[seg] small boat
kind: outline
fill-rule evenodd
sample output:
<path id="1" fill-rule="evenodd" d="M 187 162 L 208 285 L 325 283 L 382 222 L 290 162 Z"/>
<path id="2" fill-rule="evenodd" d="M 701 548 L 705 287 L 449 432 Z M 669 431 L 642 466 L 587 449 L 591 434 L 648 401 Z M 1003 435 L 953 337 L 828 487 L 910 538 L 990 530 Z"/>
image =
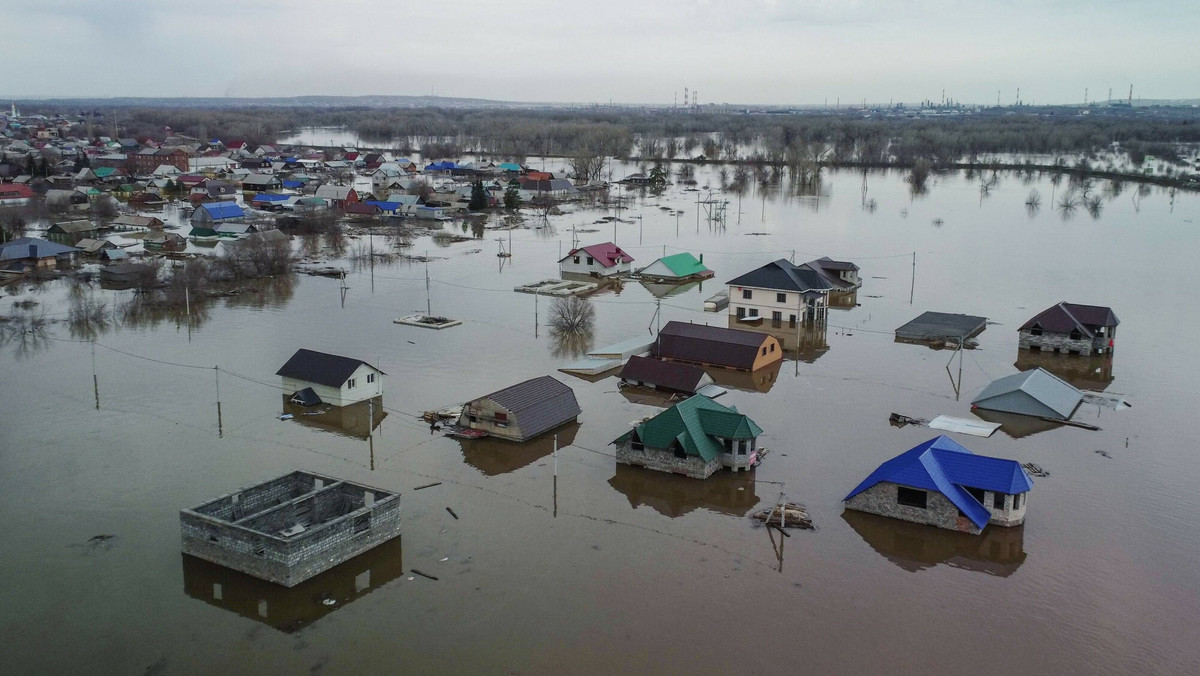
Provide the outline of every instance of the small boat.
<path id="1" fill-rule="evenodd" d="M 461 439 L 480 439 L 489 435 L 486 431 L 469 428 L 455 427 L 448 427 L 444 433 L 448 436 Z"/>

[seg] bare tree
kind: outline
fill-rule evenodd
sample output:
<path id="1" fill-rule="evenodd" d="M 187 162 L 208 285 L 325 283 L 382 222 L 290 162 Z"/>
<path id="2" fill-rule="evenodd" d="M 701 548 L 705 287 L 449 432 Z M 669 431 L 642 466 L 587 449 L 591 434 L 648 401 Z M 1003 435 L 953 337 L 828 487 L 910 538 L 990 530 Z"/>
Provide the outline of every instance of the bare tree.
<path id="1" fill-rule="evenodd" d="M 593 330 L 595 315 L 595 307 L 589 299 L 571 296 L 557 298 L 553 303 L 550 312 L 550 325 L 553 332 L 560 334 L 576 334 L 589 333 Z"/>

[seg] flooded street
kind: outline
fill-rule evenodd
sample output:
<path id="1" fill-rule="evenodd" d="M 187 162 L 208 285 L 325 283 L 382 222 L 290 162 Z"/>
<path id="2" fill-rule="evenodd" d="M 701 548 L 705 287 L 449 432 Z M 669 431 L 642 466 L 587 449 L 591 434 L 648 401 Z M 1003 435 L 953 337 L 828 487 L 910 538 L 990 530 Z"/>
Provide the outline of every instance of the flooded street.
<path id="1" fill-rule="evenodd" d="M 511 231 L 511 258 L 496 257 L 505 229 L 446 246 L 424 236 L 405 252 L 432 261 L 355 266 L 343 298 L 337 279 L 299 275 L 209 302 L 190 327 L 185 317 L 153 318 L 101 332 L 95 347 L 67 326 L 66 282 L 0 299 L 0 314 L 11 315 L 13 301 L 32 299 L 49 323 L 43 335 L 7 335 L 0 349 L 4 412 L 0 427 L 0 510 L 4 515 L 0 584 L 7 673 L 155 673 L 641 673 L 669 666 L 676 673 L 957 673 L 1076 673 L 1194 673 L 1200 670 L 1195 618 L 1200 612 L 1200 541 L 1194 415 L 1200 408 L 1200 368 L 1191 351 L 1200 327 L 1194 292 L 1200 285 L 1200 196 L 1155 189 L 1139 200 L 1135 184 L 1106 196 L 1099 214 L 1056 207 L 1067 182 L 1006 176 L 987 192 L 962 173 L 932 176 L 927 194 L 913 198 L 903 173 L 826 172 L 818 195 L 713 193 L 730 202 L 724 228 L 707 223 L 699 193 L 674 185 L 661 197 L 636 197 L 617 223 L 595 223 L 613 210 L 573 208 L 540 227 Z M 618 393 L 615 377 L 589 381 L 557 372 L 580 352 L 548 331 L 550 299 L 512 291 L 512 287 L 558 276 L 557 260 L 572 247 L 573 230 L 583 245 L 613 240 L 644 266 L 665 253 L 700 253 L 717 277 L 661 299 L 636 280 L 595 294 L 595 347 L 646 335 L 671 319 L 728 326 L 726 313 L 704 313 L 702 304 L 728 280 L 774 259 L 830 257 L 858 264 L 863 283 L 854 306 L 830 310 L 827 331 L 800 335 L 801 351 L 763 378 L 734 374 L 721 400 L 761 424 L 769 457 L 750 475 L 722 472 L 702 482 L 616 464 L 609 443 L 658 408 Z M 1075 416 L 1100 432 L 1049 424 L 955 439 L 975 452 L 1041 465 L 1024 526 L 971 536 L 843 510 L 841 499 L 881 462 L 939 433 L 920 427 L 893 428 L 888 415 L 971 417 L 968 403 L 990 380 L 1017 372 L 1017 328 L 1035 313 L 1063 301 L 1110 306 L 1121 321 L 1112 360 L 1072 360 L 1074 383 L 1127 397 L 1133 408 L 1116 412 L 1085 404 Z M 179 510 L 296 468 L 401 492 L 403 537 L 290 590 L 180 555 Z M 583 411 L 578 425 L 559 429 L 557 463 L 551 436 L 520 446 L 497 441 L 459 441 L 433 434 L 417 416 L 547 373 L 572 387 Z M 385 371 L 382 411 L 347 410 L 328 420 L 282 419 L 279 367 L 300 347 L 362 358 Z M 950 351 L 893 342 L 893 330 L 927 310 L 986 316 L 989 324 L 960 366 Z M 818 529 L 782 537 L 747 517 L 777 500 L 804 504 Z M 427 308 L 464 324 L 439 331 L 393 324 L 393 320 Z M 717 187 L 719 166 L 697 166 L 697 184 Z M 1034 187 L 1046 199 L 1034 214 L 1024 204 Z M 613 163 L 614 178 L 639 170 Z"/>

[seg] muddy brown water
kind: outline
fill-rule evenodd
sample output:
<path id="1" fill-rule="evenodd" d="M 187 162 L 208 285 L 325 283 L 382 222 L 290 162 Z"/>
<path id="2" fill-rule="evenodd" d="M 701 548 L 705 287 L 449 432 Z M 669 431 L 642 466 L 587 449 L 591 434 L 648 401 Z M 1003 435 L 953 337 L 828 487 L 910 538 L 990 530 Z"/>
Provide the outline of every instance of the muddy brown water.
<path id="1" fill-rule="evenodd" d="M 613 238 L 613 224 L 595 224 L 602 210 L 551 217 L 552 229 L 514 231 L 511 260 L 496 258 L 498 232 L 444 248 L 420 238 L 411 253 L 430 252 L 431 308 L 465 324 L 441 331 L 394 325 L 391 319 L 426 307 L 425 266 L 399 263 L 351 273 L 343 307 L 336 279 L 302 276 L 278 288 L 209 303 L 198 327 L 164 316 L 101 332 L 95 358 L 100 410 L 94 398 L 91 348 L 58 321 L 41 337 L 8 337 L 0 350 L 4 411 L 0 423 L 0 597 L 6 673 L 343 673 L 371 671 L 417 673 L 875 673 L 1195 673 L 1200 667 L 1195 618 L 1200 611 L 1200 507 L 1194 426 L 1200 369 L 1195 358 L 1199 198 L 1153 190 L 1136 209 L 1129 185 L 1094 218 L 1081 208 L 1066 219 L 1048 201 L 1067 186 L 1007 177 L 981 200 L 978 182 L 958 174 L 935 178 L 927 195 L 912 199 L 900 174 L 871 174 L 866 181 L 874 212 L 862 208 L 861 173 L 827 173 L 821 197 L 744 196 L 739 225 L 735 194 L 724 230 L 697 220 L 696 193 L 676 189 L 638 201 L 616 226 L 616 240 L 643 264 L 681 249 L 702 253 L 717 279 L 662 299 L 661 320 L 727 322 L 699 309 L 726 279 L 795 250 L 797 262 L 824 255 L 858 262 L 865 283 L 853 308 L 833 310 L 825 336 L 803 335 L 801 361 L 787 360 L 767 379 L 729 378 L 724 400 L 756 419 L 772 452 L 751 477 L 723 475 L 702 484 L 615 465 L 608 443 L 654 409 L 649 398 L 623 397 L 613 379 L 585 380 L 558 373 L 575 349 L 547 333 L 548 299 L 512 292 L 512 286 L 551 277 L 577 226 L 584 244 Z M 1051 475 L 1035 480 L 1026 524 L 976 538 L 843 512 L 840 499 L 880 462 L 935 435 L 926 428 L 889 426 L 888 414 L 969 416 L 967 401 L 991 379 L 1017 371 L 1016 327 L 1058 300 L 1111 305 L 1121 320 L 1113 361 L 1072 377 L 1129 398 L 1134 408 L 1118 412 L 1084 407 L 1077 417 L 1103 427 L 1097 432 L 1053 426 L 958 440 L 974 451 L 1040 464 Z M 291 593 L 180 556 L 178 510 L 297 467 L 402 492 L 403 542 L 363 557 Z M 572 385 L 584 411 L 578 426 L 561 431 L 556 494 L 552 437 L 526 447 L 443 439 L 413 417 L 545 373 Z M 383 420 L 362 422 L 360 411 L 324 421 L 283 421 L 275 371 L 299 346 L 360 357 L 386 370 Z M 945 369 L 951 353 L 892 341 L 891 330 L 926 310 L 985 315 L 993 322 L 963 357 L 961 401 Z M 595 346 L 649 333 L 658 299 L 643 285 L 628 283 L 596 296 Z M 746 517 L 780 496 L 805 504 L 819 529 L 782 540 Z M 0 313 L 31 297 L 49 320 L 66 318 L 65 285 L 0 299 Z M 1043 194 L 1043 209 L 1030 217 L 1023 202 L 1033 186 Z M 914 299 L 909 303 L 913 251 L 917 252 Z M 700 182 L 717 181 L 714 168 L 703 168 Z"/>

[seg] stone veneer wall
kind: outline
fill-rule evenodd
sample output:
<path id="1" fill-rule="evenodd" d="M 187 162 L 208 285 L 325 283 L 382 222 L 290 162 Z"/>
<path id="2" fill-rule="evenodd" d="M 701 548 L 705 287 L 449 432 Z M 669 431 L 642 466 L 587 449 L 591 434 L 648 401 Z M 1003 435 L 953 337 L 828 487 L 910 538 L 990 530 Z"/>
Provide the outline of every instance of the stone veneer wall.
<path id="1" fill-rule="evenodd" d="M 643 450 L 634 450 L 630 443 L 617 444 L 616 453 L 616 458 L 618 462 L 631 465 L 640 466 L 659 471 L 681 474 L 692 478 L 705 479 L 722 467 L 719 459 L 708 462 L 697 456 L 689 456 L 685 458 L 679 458 L 672 452 L 657 449 L 647 448 Z"/>
<path id="2" fill-rule="evenodd" d="M 1007 527 L 1017 526 L 1022 524 L 1024 520 L 1029 496 L 1028 492 L 1021 494 L 1021 506 L 1013 511 L 1014 495 L 1005 495 L 1003 510 L 998 510 L 993 507 L 994 492 L 985 492 L 985 505 L 992 514 L 989 524 Z"/>
<path id="3" fill-rule="evenodd" d="M 1100 335 L 1094 339 L 1081 338 L 1073 341 L 1068 334 L 1056 333 L 1044 333 L 1040 335 L 1033 335 L 1030 330 L 1020 330 L 1019 335 L 1019 349 L 1037 348 L 1043 351 L 1067 353 L 1074 351 L 1083 356 L 1089 356 L 1094 352 L 1102 355 L 1107 347 L 1108 338 Z"/>
<path id="4" fill-rule="evenodd" d="M 977 534 L 981 532 L 968 518 L 959 515 L 959 509 L 945 496 L 935 491 L 927 491 L 927 505 L 925 509 L 897 504 L 897 484 L 882 481 L 845 502 L 848 508 L 912 522 L 931 525 L 946 529 Z"/>

